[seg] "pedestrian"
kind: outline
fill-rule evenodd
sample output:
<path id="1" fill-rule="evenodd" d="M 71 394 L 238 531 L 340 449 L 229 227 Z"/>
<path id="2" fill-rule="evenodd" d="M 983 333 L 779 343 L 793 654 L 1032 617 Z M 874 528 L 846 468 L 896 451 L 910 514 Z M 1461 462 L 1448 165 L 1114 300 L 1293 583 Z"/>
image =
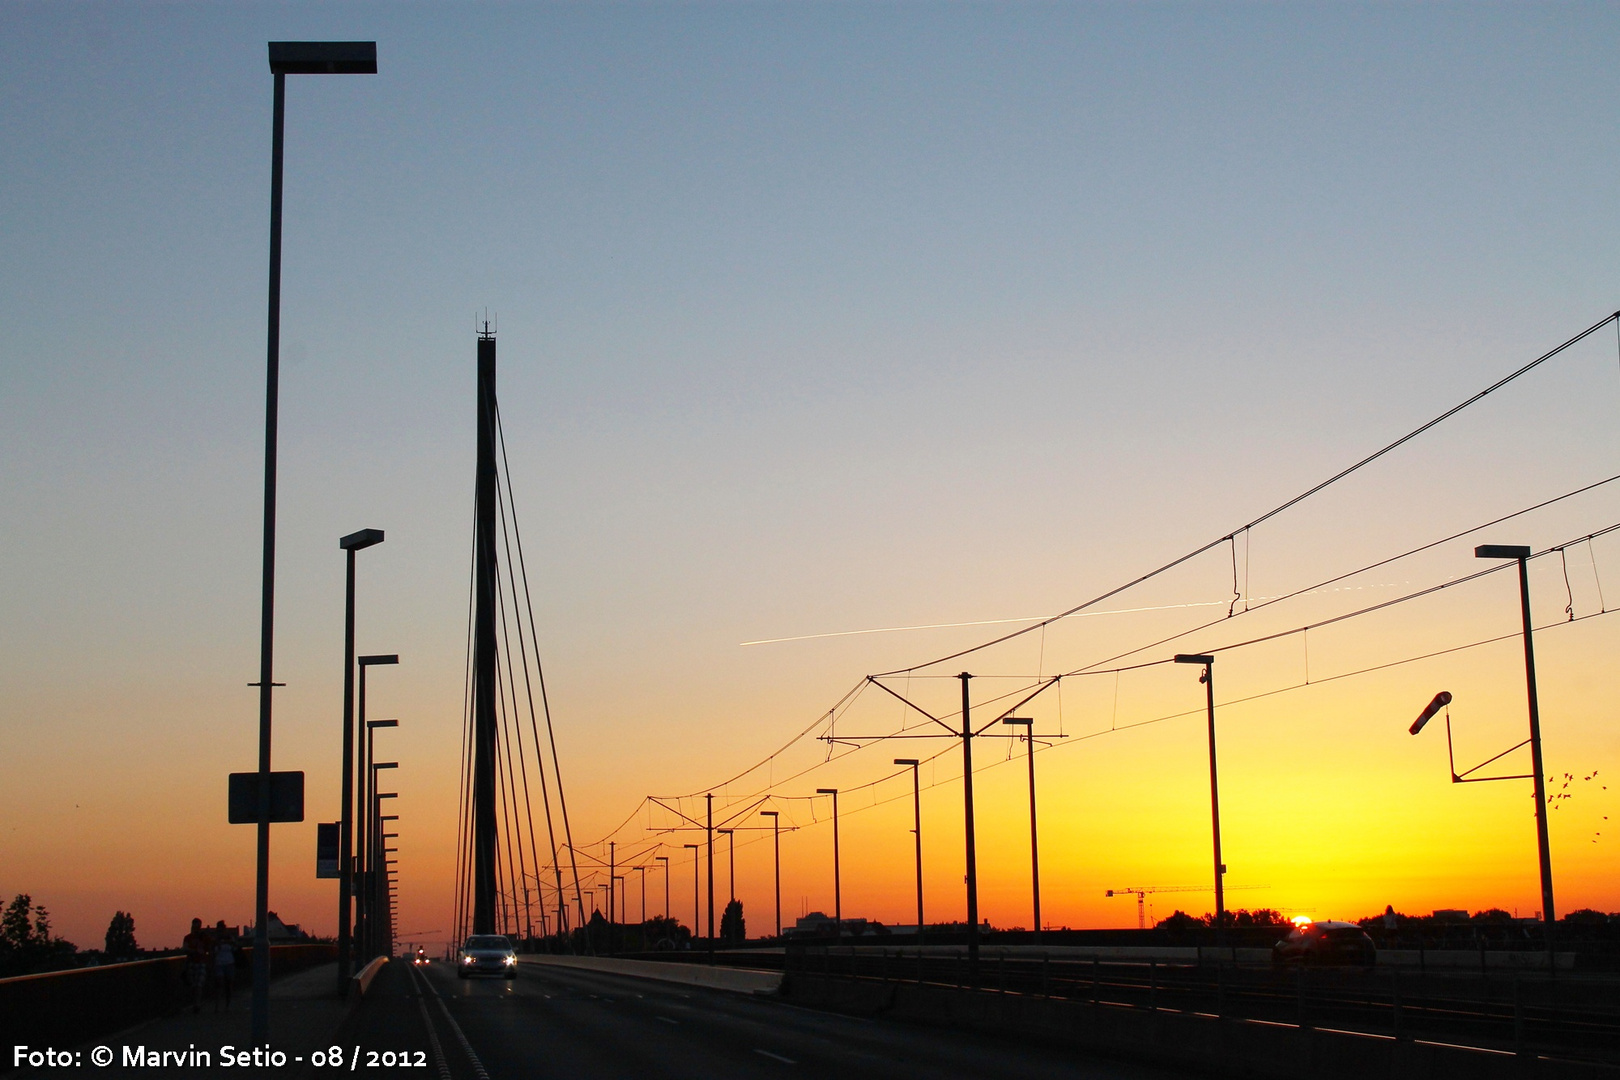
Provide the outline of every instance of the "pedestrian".
<path id="1" fill-rule="evenodd" d="M 193 1013 L 200 1012 L 200 1005 L 209 970 L 209 936 L 202 926 L 200 918 L 193 918 L 190 931 L 182 943 L 186 957 L 185 979 L 192 992 Z"/>
<path id="2" fill-rule="evenodd" d="M 215 928 L 212 961 L 213 975 L 216 988 L 216 1012 L 221 1008 L 221 995 L 223 998 L 223 1007 L 227 1009 L 231 1006 L 232 991 L 235 975 L 235 956 L 232 935 L 222 919 Z"/>

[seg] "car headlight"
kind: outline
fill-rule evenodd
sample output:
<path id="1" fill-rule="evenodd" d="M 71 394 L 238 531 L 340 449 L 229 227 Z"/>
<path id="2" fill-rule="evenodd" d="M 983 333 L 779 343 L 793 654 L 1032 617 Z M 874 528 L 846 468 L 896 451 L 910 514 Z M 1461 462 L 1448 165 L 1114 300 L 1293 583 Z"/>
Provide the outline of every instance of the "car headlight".
<path id="1" fill-rule="evenodd" d="M 506 956 L 504 961 L 506 965 L 514 965 L 518 962 L 514 954 Z"/>
<path id="2" fill-rule="evenodd" d="M 474 958 L 471 956 L 464 956 L 462 960 L 463 964 L 469 965 L 475 962 Z"/>

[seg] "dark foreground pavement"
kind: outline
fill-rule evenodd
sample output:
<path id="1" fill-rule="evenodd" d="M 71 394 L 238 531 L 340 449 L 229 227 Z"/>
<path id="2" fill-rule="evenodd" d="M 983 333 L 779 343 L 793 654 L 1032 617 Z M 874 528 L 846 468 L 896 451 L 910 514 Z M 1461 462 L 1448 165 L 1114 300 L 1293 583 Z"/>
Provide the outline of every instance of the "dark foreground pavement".
<path id="1" fill-rule="evenodd" d="M 1088 1059 L 1072 1051 L 1027 1045 L 996 1037 L 856 1018 L 804 1009 L 765 998 L 576 969 L 524 964 L 517 980 L 458 980 L 448 963 L 414 970 L 403 961 L 387 964 L 364 999 L 353 1007 L 332 995 L 330 967 L 287 978 L 278 985 L 280 1003 L 273 1016 L 274 1048 L 288 1055 L 282 1067 L 222 1066 L 218 1048 L 246 1046 L 246 1003 L 240 999 L 229 1013 L 181 1014 L 97 1042 L 115 1051 L 114 1065 L 100 1069 L 90 1062 L 91 1046 L 73 1048 L 84 1056 L 74 1067 L 14 1071 L 10 1076 L 210 1077 L 215 1076 L 384 1076 L 442 1080 L 511 1080 L 555 1077 L 570 1080 L 622 1080 L 826 1077 L 923 1080 L 1032 1077 L 1056 1080 L 1167 1080 L 1186 1075 L 1149 1066 Z M 208 1050 L 212 1064 L 123 1065 L 123 1047 L 140 1045 L 150 1052 Z"/>

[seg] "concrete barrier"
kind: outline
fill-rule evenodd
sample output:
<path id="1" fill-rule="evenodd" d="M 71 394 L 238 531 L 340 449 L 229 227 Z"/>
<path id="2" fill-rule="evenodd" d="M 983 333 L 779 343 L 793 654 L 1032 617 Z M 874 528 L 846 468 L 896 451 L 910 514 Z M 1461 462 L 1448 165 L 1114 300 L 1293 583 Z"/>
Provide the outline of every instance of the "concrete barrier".
<path id="1" fill-rule="evenodd" d="M 1265 1022 L 1222 1019 L 1207 1015 L 924 985 L 840 978 L 792 971 L 782 985 L 781 998 L 792 1003 L 859 1015 L 882 1016 L 941 1027 L 964 1028 L 1068 1044 L 1106 1055 L 1219 1074 L 1271 1080 L 1591 1080 L 1620 1079 L 1620 1069 L 1419 1041 Z"/>
<path id="2" fill-rule="evenodd" d="M 371 984 L 378 974 L 389 961 L 390 957 L 380 956 L 375 958 L 363 968 L 351 977 L 348 995 L 352 1001 L 361 998 L 369 991 Z"/>
<path id="3" fill-rule="evenodd" d="M 776 994 L 785 978 L 782 972 L 700 964 L 576 956 L 551 955 L 527 956 L 519 957 L 522 964 L 572 968 L 749 994 Z"/>
<path id="4" fill-rule="evenodd" d="M 185 957 L 178 956 L 0 979 L 0 1047 L 25 1044 L 37 1047 L 70 1045 L 176 1011 L 192 1001 L 192 991 L 185 981 Z M 272 978 L 335 960 L 335 946 L 327 944 L 271 946 Z M 251 981 L 251 947 L 236 966 L 236 987 L 246 987 Z M 11 1066 L 10 1052 L 0 1062 L 0 1072 Z"/>

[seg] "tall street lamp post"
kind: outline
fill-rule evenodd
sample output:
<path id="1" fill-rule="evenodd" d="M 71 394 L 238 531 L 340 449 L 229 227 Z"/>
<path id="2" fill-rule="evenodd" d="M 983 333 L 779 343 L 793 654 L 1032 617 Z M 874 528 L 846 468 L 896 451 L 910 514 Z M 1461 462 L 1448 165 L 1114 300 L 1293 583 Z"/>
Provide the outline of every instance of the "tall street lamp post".
<path id="1" fill-rule="evenodd" d="M 728 901 L 736 899 L 735 886 L 735 869 L 734 852 L 735 842 L 733 829 L 718 829 L 717 832 L 727 838 L 728 846 Z"/>
<path id="2" fill-rule="evenodd" d="M 670 910 L 669 865 L 669 856 L 655 856 L 655 861 L 663 863 L 665 886 L 665 899 L 662 915 L 661 917 L 667 919 L 671 917 Z"/>
<path id="3" fill-rule="evenodd" d="M 910 767 L 913 777 L 914 799 L 914 821 L 917 923 L 916 941 L 921 945 L 924 933 L 922 849 L 920 831 L 920 784 L 919 771 L 920 761 L 916 759 L 894 759 L 894 765 Z"/>
<path id="4" fill-rule="evenodd" d="M 643 928 L 643 933 L 647 921 L 646 908 L 646 893 L 645 872 L 647 867 L 645 865 L 632 868 L 640 874 L 641 916 L 641 924 Z"/>
<path id="5" fill-rule="evenodd" d="M 714 894 L 714 839 L 713 812 L 713 794 L 709 792 L 706 796 L 706 811 L 707 901 L 707 947 L 712 964 L 715 935 Z"/>
<path id="6" fill-rule="evenodd" d="M 259 682 L 258 809 L 256 850 L 255 926 L 252 971 L 251 1036 L 255 1046 L 269 1043 L 269 980 L 268 898 L 272 723 L 274 602 L 279 384 L 279 349 L 285 101 L 285 76 L 293 73 L 373 74 L 377 71 L 375 42 L 269 42 L 268 58 L 273 77 L 273 122 L 267 322 L 266 405 L 261 592 L 261 632 Z"/>
<path id="7" fill-rule="evenodd" d="M 1225 918 L 1223 878 L 1227 868 L 1223 861 L 1219 809 L 1215 714 L 1213 687 L 1213 654 L 1177 654 L 1174 658 L 1175 663 L 1200 665 L 1203 669 L 1199 679 L 1206 687 L 1207 722 L 1213 845 L 1215 912 L 1215 938 L 1218 946 L 1223 943 Z"/>
<path id="8" fill-rule="evenodd" d="M 773 829 L 774 875 L 775 909 L 775 936 L 779 939 L 781 935 L 780 870 L 779 822 L 779 811 L 762 811 L 759 816 L 771 818 Z"/>
<path id="9" fill-rule="evenodd" d="M 698 934 L 701 915 L 701 909 L 699 897 L 699 865 L 701 861 L 699 844 L 686 844 L 682 846 L 694 852 L 694 910 L 693 933 L 694 937 Z"/>
<path id="10" fill-rule="evenodd" d="M 353 904 L 351 867 L 353 852 L 355 681 L 355 608 L 356 552 L 384 541 L 384 532 L 376 529 L 364 529 L 340 538 L 340 546 L 346 558 L 344 688 L 341 781 L 342 808 L 340 818 L 339 873 L 338 993 L 346 992 L 352 969 L 351 921 Z"/>
<path id="11" fill-rule="evenodd" d="M 835 905 L 835 938 L 841 939 L 842 933 L 841 904 L 841 874 L 838 819 L 838 790 L 830 788 L 817 789 L 817 794 L 831 795 L 832 799 L 833 814 L 832 818 L 833 826 Z"/>
<path id="12" fill-rule="evenodd" d="M 1530 743 L 1531 749 L 1544 932 L 1550 962 L 1555 962 L 1554 947 L 1555 910 L 1545 792 L 1546 777 L 1543 764 L 1538 696 L 1534 662 L 1532 625 L 1527 565 L 1532 550 L 1527 546 L 1511 545 L 1482 545 L 1475 548 L 1475 557 L 1489 559 L 1513 559 L 1517 561 L 1520 592 L 1523 646 L 1525 661 Z"/>

